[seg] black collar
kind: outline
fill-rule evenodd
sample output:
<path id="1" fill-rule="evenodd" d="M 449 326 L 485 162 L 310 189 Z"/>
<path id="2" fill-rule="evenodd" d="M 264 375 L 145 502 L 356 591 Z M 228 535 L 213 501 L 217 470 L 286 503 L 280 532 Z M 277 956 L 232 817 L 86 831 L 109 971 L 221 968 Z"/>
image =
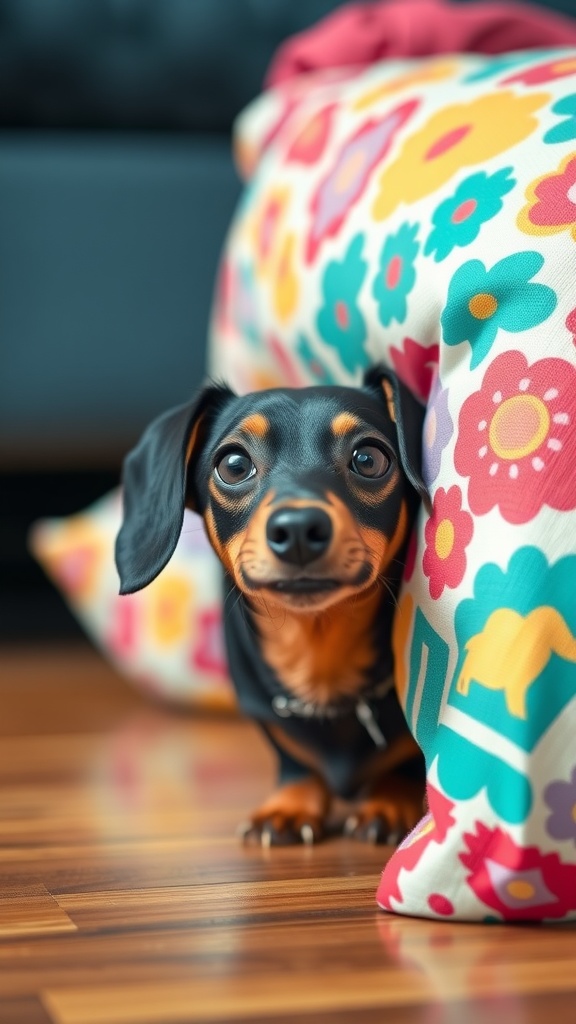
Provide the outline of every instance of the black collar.
<path id="1" fill-rule="evenodd" d="M 383 701 L 391 694 L 395 695 L 393 678 L 391 676 L 383 682 L 365 687 L 359 694 L 344 697 L 326 705 L 322 705 L 283 693 L 272 698 L 271 705 L 274 712 L 281 718 L 297 717 L 307 719 L 332 719 L 345 717 L 353 713 L 366 730 L 375 744 L 380 747 L 386 746 L 386 740 L 378 724 L 371 706 L 372 701 Z"/>

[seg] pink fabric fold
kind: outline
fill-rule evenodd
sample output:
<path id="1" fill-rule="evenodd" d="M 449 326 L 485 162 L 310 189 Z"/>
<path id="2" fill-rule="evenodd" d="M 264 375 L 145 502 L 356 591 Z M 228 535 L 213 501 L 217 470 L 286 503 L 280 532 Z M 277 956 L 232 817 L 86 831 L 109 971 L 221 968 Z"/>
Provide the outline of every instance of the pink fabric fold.
<path id="1" fill-rule="evenodd" d="M 303 73 L 342 66 L 363 67 L 382 59 L 397 59 L 453 52 L 470 52 L 497 54 L 516 50 L 576 45 L 576 21 L 557 13 L 526 4 L 481 2 L 465 4 L 450 3 L 446 0 L 378 0 L 374 2 L 355 3 L 340 8 L 311 28 L 287 40 L 277 52 L 267 73 L 266 86 L 276 86 Z"/>

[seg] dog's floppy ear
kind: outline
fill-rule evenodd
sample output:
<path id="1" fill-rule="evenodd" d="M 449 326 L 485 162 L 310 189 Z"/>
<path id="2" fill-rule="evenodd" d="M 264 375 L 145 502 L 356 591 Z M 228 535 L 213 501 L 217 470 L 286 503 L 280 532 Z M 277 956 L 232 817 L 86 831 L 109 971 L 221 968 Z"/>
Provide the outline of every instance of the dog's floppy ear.
<path id="1" fill-rule="evenodd" d="M 427 487 L 422 477 L 422 439 L 425 408 L 412 394 L 399 379 L 394 372 L 384 366 L 377 366 L 366 372 L 363 385 L 374 393 L 375 389 L 386 401 L 389 413 L 396 425 L 400 460 L 406 476 L 419 495 L 428 512 L 432 511 L 431 502 Z"/>
<path id="2" fill-rule="evenodd" d="M 166 565 L 175 550 L 181 531 L 186 503 L 192 505 L 187 484 L 188 468 L 192 459 L 199 454 L 207 420 L 235 396 L 227 387 L 209 384 L 190 402 L 167 411 L 149 425 L 136 447 L 129 453 L 124 462 L 122 478 L 123 490 L 123 522 L 116 541 L 115 556 L 121 584 L 120 594 L 130 594 L 148 585 Z"/>

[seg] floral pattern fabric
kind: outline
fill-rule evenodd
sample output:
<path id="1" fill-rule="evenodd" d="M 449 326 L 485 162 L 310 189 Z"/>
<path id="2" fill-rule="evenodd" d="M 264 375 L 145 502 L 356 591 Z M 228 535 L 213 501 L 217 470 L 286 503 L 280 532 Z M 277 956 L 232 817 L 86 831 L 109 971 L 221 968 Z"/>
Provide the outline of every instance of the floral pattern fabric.
<path id="1" fill-rule="evenodd" d="M 250 181 L 225 245 L 210 334 L 210 372 L 241 392 L 278 385 L 354 384 L 371 362 L 390 365 L 427 408 L 423 440 L 423 472 L 432 500 L 431 516 L 422 508 L 414 530 L 393 632 L 397 687 L 410 728 L 425 752 L 429 812 L 387 863 L 377 892 L 378 905 L 389 911 L 449 920 L 506 921 L 576 919 L 576 403 L 576 52 L 561 49 L 486 57 L 468 55 L 382 62 L 346 75 L 311 73 L 259 98 L 239 117 L 235 150 Z M 229 699 L 221 639 L 218 565 L 204 544 L 197 520 L 188 516 L 177 554 L 151 588 L 119 600 L 111 552 L 120 511 L 115 499 L 68 522 L 44 524 L 35 534 L 34 549 L 95 637 L 140 685 L 187 700 Z"/>
<path id="2" fill-rule="evenodd" d="M 246 391 L 257 383 L 264 364 L 278 383 L 355 383 L 368 362 L 388 363 L 427 407 L 423 436 L 423 473 L 432 498 L 432 514 L 421 511 L 411 544 L 394 634 L 397 684 L 409 724 L 427 759 L 429 812 L 386 865 L 378 892 L 378 904 L 390 911 L 454 920 L 519 921 L 576 918 L 576 594 L 576 144 L 576 54 L 568 49 L 487 57 L 469 56 L 376 64 L 343 81 L 308 75 L 308 92 L 300 92 L 298 116 L 275 131 L 278 104 L 274 93 L 262 96 L 243 116 L 238 127 L 245 143 L 262 152 L 261 137 L 273 137 L 249 185 L 254 210 L 279 194 L 291 196 L 284 215 L 295 237 L 292 268 L 299 279 L 299 299 L 283 323 L 261 293 L 258 344 L 236 323 L 222 329 L 215 319 L 212 334 L 212 369 Z M 241 208 L 231 234 L 226 259 L 259 269 L 244 227 L 251 215 Z M 317 161 L 296 162 L 308 109 L 311 145 L 319 138 Z M 269 343 L 270 335 L 284 351 L 289 377 Z"/>

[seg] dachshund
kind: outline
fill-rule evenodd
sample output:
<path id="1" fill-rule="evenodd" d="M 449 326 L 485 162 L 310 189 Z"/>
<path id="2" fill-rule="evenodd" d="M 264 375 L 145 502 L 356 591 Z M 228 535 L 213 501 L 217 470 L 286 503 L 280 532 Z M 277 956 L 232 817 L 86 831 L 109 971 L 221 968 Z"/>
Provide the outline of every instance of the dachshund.
<path id="1" fill-rule="evenodd" d="M 343 821 L 344 833 L 364 841 L 395 843 L 422 817 L 425 773 L 422 756 L 409 732 L 393 685 L 392 622 L 411 527 L 420 501 L 430 504 L 420 467 L 423 409 L 392 371 L 376 366 L 365 375 L 362 387 L 321 386 L 272 389 L 239 397 L 225 385 L 208 383 L 192 402 L 166 412 L 150 425 L 123 465 L 123 521 L 115 547 L 122 594 L 133 593 L 149 584 L 168 563 L 181 533 L 185 506 L 198 512 L 226 574 L 225 637 L 230 671 L 242 712 L 260 725 L 278 756 L 279 786 L 240 829 L 242 836 L 266 845 L 318 841 L 329 832 L 332 810 L 340 798 L 352 805 Z"/>

